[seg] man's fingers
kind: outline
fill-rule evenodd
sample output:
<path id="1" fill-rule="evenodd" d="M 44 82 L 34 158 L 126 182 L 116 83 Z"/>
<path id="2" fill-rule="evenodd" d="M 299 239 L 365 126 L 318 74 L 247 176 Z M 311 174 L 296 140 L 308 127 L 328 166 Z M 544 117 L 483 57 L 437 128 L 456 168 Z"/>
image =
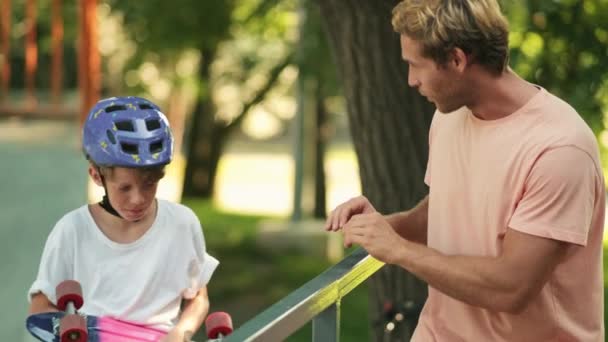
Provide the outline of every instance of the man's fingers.
<path id="1" fill-rule="evenodd" d="M 339 223 L 339 228 L 344 227 L 349 221 L 353 215 L 355 212 L 356 214 L 355 208 L 352 207 L 352 203 L 343 209 L 340 216 Z"/>
<path id="2" fill-rule="evenodd" d="M 326 231 L 332 230 L 333 228 L 333 221 L 335 213 L 335 210 L 331 212 L 330 213 L 326 220 L 324 227 Z"/>
<path id="3" fill-rule="evenodd" d="M 334 209 L 329 216 L 326 222 L 325 227 L 326 231 L 336 231 L 342 228 L 356 216 L 364 212 L 369 203 L 365 197 L 359 196 L 360 197 L 353 198 L 343 203 Z M 373 208 L 370 204 L 370 208 L 374 209 Z"/>
<path id="4" fill-rule="evenodd" d="M 342 204 L 333 210 L 326 221 L 325 228 L 328 231 L 335 231 L 339 228 L 338 224 L 339 216 L 342 208 Z"/>
<path id="5" fill-rule="evenodd" d="M 344 242 L 344 247 L 348 248 L 355 244 L 360 245 L 362 245 L 362 242 L 364 242 L 364 235 L 355 233 L 353 233 L 351 229 L 348 233 L 345 231 L 344 235 L 344 239 L 343 244 Z"/>

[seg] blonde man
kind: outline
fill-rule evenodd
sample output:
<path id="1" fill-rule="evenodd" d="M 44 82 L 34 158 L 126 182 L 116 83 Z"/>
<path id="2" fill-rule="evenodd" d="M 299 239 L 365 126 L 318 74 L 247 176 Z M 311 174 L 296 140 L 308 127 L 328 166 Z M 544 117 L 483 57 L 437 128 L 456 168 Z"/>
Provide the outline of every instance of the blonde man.
<path id="1" fill-rule="evenodd" d="M 508 25 L 495 0 L 404 0 L 394 8 L 392 25 L 400 37 L 403 58 L 409 65 L 408 83 L 437 106 L 429 136 L 430 149 L 425 181 L 430 187 L 429 195 L 411 210 L 386 216 L 379 214 L 365 197 L 358 197 L 341 204 L 331 214 L 326 223 L 327 230 L 344 230 L 345 245 L 358 244 L 379 260 L 400 266 L 429 283 L 429 295 L 412 340 L 417 341 L 604 341 L 603 317 L 602 244 L 605 204 L 605 191 L 597 144 L 592 132 L 573 108 L 541 87 L 522 80 L 508 66 Z"/>

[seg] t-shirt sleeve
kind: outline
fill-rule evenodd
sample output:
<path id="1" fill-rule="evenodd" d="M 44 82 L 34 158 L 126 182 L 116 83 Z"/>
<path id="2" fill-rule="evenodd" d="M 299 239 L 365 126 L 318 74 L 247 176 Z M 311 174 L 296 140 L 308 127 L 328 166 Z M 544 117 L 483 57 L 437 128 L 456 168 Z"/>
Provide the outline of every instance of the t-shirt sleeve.
<path id="1" fill-rule="evenodd" d="M 431 183 L 431 175 L 432 147 L 432 143 L 433 137 L 436 131 L 437 122 L 439 119 L 437 118 L 441 115 L 440 113 L 436 111 L 433 117 L 429 131 L 428 142 L 429 147 L 428 152 L 428 157 L 426 170 L 424 180 L 425 184 L 430 187 Z"/>
<path id="2" fill-rule="evenodd" d="M 37 275 L 35 280 L 28 291 L 28 302 L 30 302 L 33 295 L 41 292 L 56 306 L 55 287 L 61 282 L 68 279 L 72 279 L 71 256 L 72 251 L 69 245 L 69 235 L 66 231 L 68 224 L 65 220 L 61 220 L 55 226 L 49 235 L 44 247 Z"/>
<path id="3" fill-rule="evenodd" d="M 550 150 L 542 154 L 536 162 L 526 180 L 523 195 L 517 206 L 509 223 L 509 228 L 530 234 L 580 245 L 586 245 L 597 196 L 598 186 L 601 182 L 596 166 L 592 158 L 585 152 L 573 146 L 565 146 Z"/>
<path id="4" fill-rule="evenodd" d="M 206 252 L 206 246 L 202 228 L 197 219 L 196 223 L 192 225 L 192 237 L 193 245 L 196 256 L 190 263 L 188 266 L 188 270 L 190 282 L 188 289 L 184 292 L 184 298 L 189 299 L 193 298 L 198 292 L 198 290 L 208 284 L 215 270 L 219 264 L 218 260 Z"/>

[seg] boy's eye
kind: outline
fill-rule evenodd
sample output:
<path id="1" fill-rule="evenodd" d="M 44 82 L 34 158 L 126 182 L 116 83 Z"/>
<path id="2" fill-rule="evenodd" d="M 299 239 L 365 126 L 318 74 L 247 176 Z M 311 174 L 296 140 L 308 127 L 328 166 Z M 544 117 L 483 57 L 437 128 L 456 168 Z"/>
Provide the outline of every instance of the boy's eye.
<path id="1" fill-rule="evenodd" d="M 130 190 L 130 186 L 121 186 L 123 187 L 119 187 L 119 191 L 124 192 L 126 192 Z"/>

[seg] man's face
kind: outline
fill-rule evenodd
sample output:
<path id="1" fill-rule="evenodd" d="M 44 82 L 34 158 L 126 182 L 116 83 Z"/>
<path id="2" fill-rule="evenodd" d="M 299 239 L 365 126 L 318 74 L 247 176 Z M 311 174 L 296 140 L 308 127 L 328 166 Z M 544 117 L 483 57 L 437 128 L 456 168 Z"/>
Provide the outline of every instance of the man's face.
<path id="1" fill-rule="evenodd" d="M 408 76 L 408 85 L 417 89 L 422 96 L 426 97 L 429 101 L 434 103 L 438 110 L 443 113 L 448 113 L 456 110 L 465 105 L 462 89 L 464 89 L 464 85 L 461 79 L 451 67 L 450 62 L 445 66 L 439 66 L 431 59 L 422 55 L 423 48 L 421 43 L 412 39 L 405 35 L 401 35 L 401 44 L 402 58 L 407 62 L 409 67 Z"/>

